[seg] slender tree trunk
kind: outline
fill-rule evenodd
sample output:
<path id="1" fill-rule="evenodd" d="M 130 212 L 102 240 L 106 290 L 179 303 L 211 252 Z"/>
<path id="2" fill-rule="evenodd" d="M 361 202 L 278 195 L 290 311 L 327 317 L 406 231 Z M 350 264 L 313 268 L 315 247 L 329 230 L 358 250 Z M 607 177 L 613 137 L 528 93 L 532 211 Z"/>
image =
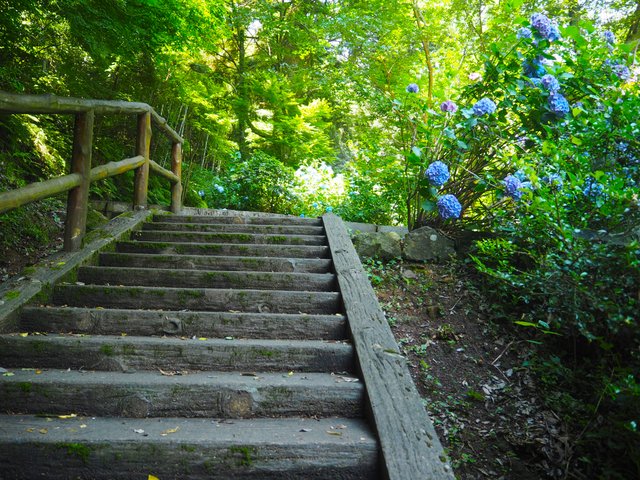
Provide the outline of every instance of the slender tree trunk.
<path id="1" fill-rule="evenodd" d="M 412 4 L 414 16 L 419 33 L 425 57 L 428 74 L 428 88 L 427 95 L 429 104 L 431 104 L 433 97 L 434 69 L 432 59 L 430 52 L 430 41 L 426 22 L 418 5 L 417 0 L 413 0 Z"/>

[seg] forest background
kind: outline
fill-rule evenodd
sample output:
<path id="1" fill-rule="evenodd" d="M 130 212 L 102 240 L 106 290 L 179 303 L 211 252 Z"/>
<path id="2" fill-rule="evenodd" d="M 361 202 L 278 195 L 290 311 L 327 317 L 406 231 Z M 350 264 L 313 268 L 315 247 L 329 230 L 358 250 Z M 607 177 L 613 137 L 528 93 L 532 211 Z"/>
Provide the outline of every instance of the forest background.
<path id="1" fill-rule="evenodd" d="M 463 229 L 492 233 L 476 243 L 468 262 L 494 302 L 494 318 L 504 318 L 542 351 L 529 365 L 545 385 L 549 405 L 576 425 L 574 462 L 575 478 L 640 478 L 640 328 L 638 321 L 640 270 L 638 185 L 640 162 L 637 48 L 640 37 L 640 3 L 636 0 L 444 0 L 437 2 L 417 0 L 244 0 L 0 0 L 0 89 L 10 92 L 149 102 L 185 139 L 183 176 L 185 205 L 267 211 L 314 217 L 331 210 L 348 220 L 382 224 L 433 225 L 454 235 Z M 0 116 L 0 191 L 65 173 L 71 150 L 72 116 Z M 107 116 L 96 119 L 94 165 L 135 155 L 135 121 Z M 5 247 L 28 235 L 46 242 L 47 233 L 34 220 L 58 209 L 54 199 L 0 216 L 0 241 Z M 131 201 L 133 178 L 127 174 L 92 185 L 92 198 Z M 151 178 L 150 202 L 169 204 L 169 190 L 162 179 Z M 152 159 L 167 167 L 171 148 L 157 137 L 152 142 Z"/>

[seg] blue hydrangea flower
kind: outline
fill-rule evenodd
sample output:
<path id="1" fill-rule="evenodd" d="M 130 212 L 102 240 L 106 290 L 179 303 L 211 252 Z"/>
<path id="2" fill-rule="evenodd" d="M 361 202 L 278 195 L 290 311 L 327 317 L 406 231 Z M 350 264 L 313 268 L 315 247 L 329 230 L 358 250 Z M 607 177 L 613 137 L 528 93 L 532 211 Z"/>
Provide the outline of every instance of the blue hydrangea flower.
<path id="1" fill-rule="evenodd" d="M 608 30 L 606 31 L 605 31 L 603 35 L 606 42 L 611 45 L 614 45 L 616 40 L 615 37 L 614 33 Z"/>
<path id="2" fill-rule="evenodd" d="M 429 165 L 425 172 L 425 176 L 433 185 L 440 186 L 447 182 L 450 177 L 450 174 L 447 165 L 440 161 L 435 161 Z"/>
<path id="3" fill-rule="evenodd" d="M 538 32 L 540 36 L 544 38 L 548 38 L 550 34 L 552 26 L 551 22 L 548 17 L 543 14 L 539 13 L 534 13 L 530 18 L 530 22 L 533 28 Z"/>
<path id="4" fill-rule="evenodd" d="M 561 175 L 557 173 L 552 173 L 543 177 L 542 181 L 549 186 L 551 190 L 556 191 L 561 189 L 563 185 L 563 179 Z"/>
<path id="5" fill-rule="evenodd" d="M 312 205 L 313 208 L 317 208 L 318 207 L 318 203 L 317 202 L 313 202 Z"/>
<path id="6" fill-rule="evenodd" d="M 583 194 L 590 199 L 594 200 L 598 197 L 603 194 L 604 189 L 602 184 L 598 183 L 593 177 L 589 176 L 585 180 L 583 188 Z"/>
<path id="7" fill-rule="evenodd" d="M 510 197 L 517 201 L 522 197 L 522 193 L 523 184 L 520 179 L 513 175 L 507 175 L 503 180 L 505 187 L 505 194 Z"/>
<path id="8" fill-rule="evenodd" d="M 552 74 L 547 74 L 542 77 L 541 82 L 542 86 L 548 91 L 554 93 L 560 91 L 560 85 L 558 81 Z"/>
<path id="9" fill-rule="evenodd" d="M 411 93 L 417 93 L 419 92 L 419 88 L 417 84 L 413 83 L 410 83 L 406 88 L 406 92 Z"/>
<path id="10" fill-rule="evenodd" d="M 440 217 L 444 219 L 459 218 L 462 210 L 462 206 L 458 200 L 454 195 L 450 194 L 446 194 L 439 198 L 437 202 L 437 206 Z"/>
<path id="11" fill-rule="evenodd" d="M 303 213 L 301 213 L 300 216 L 301 218 L 305 218 L 305 214 Z"/>
<path id="12" fill-rule="evenodd" d="M 486 114 L 491 114 L 495 112 L 496 108 L 496 104 L 490 99 L 485 97 L 480 100 L 473 105 L 473 111 L 476 116 L 482 116 Z"/>
<path id="13" fill-rule="evenodd" d="M 625 65 L 624 65 L 618 64 L 620 65 L 613 65 L 612 70 L 616 76 L 620 79 L 624 81 L 628 80 L 631 76 L 631 73 L 629 68 Z"/>
<path id="14" fill-rule="evenodd" d="M 327 206 L 326 208 L 326 212 L 329 213 L 333 211 L 333 208 L 331 206 Z"/>
<path id="15" fill-rule="evenodd" d="M 203 190 L 199 190 L 201 191 L 198 191 L 198 194 L 201 198 L 205 196 L 205 192 Z"/>
<path id="16" fill-rule="evenodd" d="M 223 193 L 224 191 L 224 187 L 220 185 L 216 184 L 214 184 L 214 188 L 220 193 Z"/>
<path id="17" fill-rule="evenodd" d="M 570 107 L 568 102 L 564 96 L 561 93 L 555 92 L 548 97 L 548 103 L 550 110 L 558 116 L 563 117 L 567 115 L 570 111 Z"/>
<path id="18" fill-rule="evenodd" d="M 537 58 L 531 61 L 525 60 L 522 65 L 523 69 L 523 74 L 527 77 L 532 78 L 538 78 L 544 75 L 546 72 L 545 68 L 539 58 Z"/>
<path id="19" fill-rule="evenodd" d="M 454 113 L 457 111 L 458 107 L 454 102 L 450 100 L 447 100 L 441 104 L 440 108 L 442 112 Z"/>
<path id="20" fill-rule="evenodd" d="M 561 39 L 562 38 L 558 28 L 557 24 L 556 24 L 552 22 L 551 24 L 550 31 L 546 38 L 551 42 L 553 42 Z"/>
<path id="21" fill-rule="evenodd" d="M 518 30 L 516 35 L 518 39 L 529 38 L 531 38 L 532 34 L 532 33 L 531 29 L 524 27 L 523 27 Z"/>

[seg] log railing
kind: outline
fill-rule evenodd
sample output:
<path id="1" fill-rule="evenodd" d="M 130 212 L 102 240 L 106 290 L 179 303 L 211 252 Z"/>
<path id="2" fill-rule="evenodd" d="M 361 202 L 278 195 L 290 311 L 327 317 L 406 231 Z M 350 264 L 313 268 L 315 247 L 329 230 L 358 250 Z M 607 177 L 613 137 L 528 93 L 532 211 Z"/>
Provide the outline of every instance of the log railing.
<path id="1" fill-rule="evenodd" d="M 181 176 L 182 147 L 183 139 L 148 104 L 132 102 L 78 99 L 48 95 L 18 95 L 0 91 L 0 112 L 39 114 L 75 114 L 75 122 L 70 174 L 25 186 L 19 189 L 0 193 L 0 214 L 25 204 L 68 191 L 67 210 L 64 239 L 64 250 L 74 251 L 80 248 L 86 227 L 89 187 L 91 182 L 135 170 L 133 207 L 138 210 L 147 208 L 148 178 L 150 171 L 167 179 L 171 184 L 171 212 L 180 212 L 182 191 Z M 137 148 L 135 157 L 91 168 L 94 114 L 137 114 Z M 152 130 L 152 124 L 172 142 L 172 164 L 170 172 L 150 159 L 150 146 Z"/>

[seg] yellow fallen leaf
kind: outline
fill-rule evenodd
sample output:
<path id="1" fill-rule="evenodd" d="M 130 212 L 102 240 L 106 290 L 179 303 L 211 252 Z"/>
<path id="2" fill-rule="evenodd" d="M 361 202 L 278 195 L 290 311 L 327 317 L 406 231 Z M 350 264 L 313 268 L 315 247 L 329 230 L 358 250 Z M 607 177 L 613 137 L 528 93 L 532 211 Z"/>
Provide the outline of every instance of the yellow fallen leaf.
<path id="1" fill-rule="evenodd" d="M 204 341 L 208 339 L 205 337 L 200 337 L 199 336 L 198 340 Z"/>
<path id="2" fill-rule="evenodd" d="M 26 431 L 30 433 L 34 432 L 36 430 L 33 428 L 27 428 Z"/>
<path id="3" fill-rule="evenodd" d="M 70 414 L 68 415 L 59 415 L 58 418 L 63 419 L 68 419 L 77 417 L 77 414 Z"/>
<path id="4" fill-rule="evenodd" d="M 342 432 L 334 431 L 326 431 L 326 433 L 331 435 L 338 436 L 342 436 Z"/>
<path id="5" fill-rule="evenodd" d="M 82 429 L 87 428 L 87 425 L 86 424 L 82 424 L 78 427 Z"/>
<path id="6" fill-rule="evenodd" d="M 291 370 L 288 374 L 289 377 L 293 376 L 294 374 L 293 370 L 292 372 Z"/>
<path id="7" fill-rule="evenodd" d="M 35 374 L 37 375 L 42 374 L 42 370 L 35 370 Z"/>
<path id="8" fill-rule="evenodd" d="M 169 434 L 176 433 L 179 429 L 180 427 L 178 426 L 172 429 L 168 429 L 160 433 L 162 434 L 159 435 L 164 436 L 165 436 Z"/>
<path id="9" fill-rule="evenodd" d="M 127 335 L 127 333 L 123 332 L 121 334 L 122 337 L 126 337 Z"/>
<path id="10" fill-rule="evenodd" d="M 39 430 L 39 433 L 43 434 L 47 434 L 48 433 L 48 429 L 44 428 L 43 428 Z"/>
<path id="11" fill-rule="evenodd" d="M 159 480 L 159 478 L 153 475 L 149 474 L 148 476 L 148 480 Z"/>
<path id="12" fill-rule="evenodd" d="M 20 333 L 19 335 L 22 337 L 26 337 L 30 334 L 26 333 Z"/>

